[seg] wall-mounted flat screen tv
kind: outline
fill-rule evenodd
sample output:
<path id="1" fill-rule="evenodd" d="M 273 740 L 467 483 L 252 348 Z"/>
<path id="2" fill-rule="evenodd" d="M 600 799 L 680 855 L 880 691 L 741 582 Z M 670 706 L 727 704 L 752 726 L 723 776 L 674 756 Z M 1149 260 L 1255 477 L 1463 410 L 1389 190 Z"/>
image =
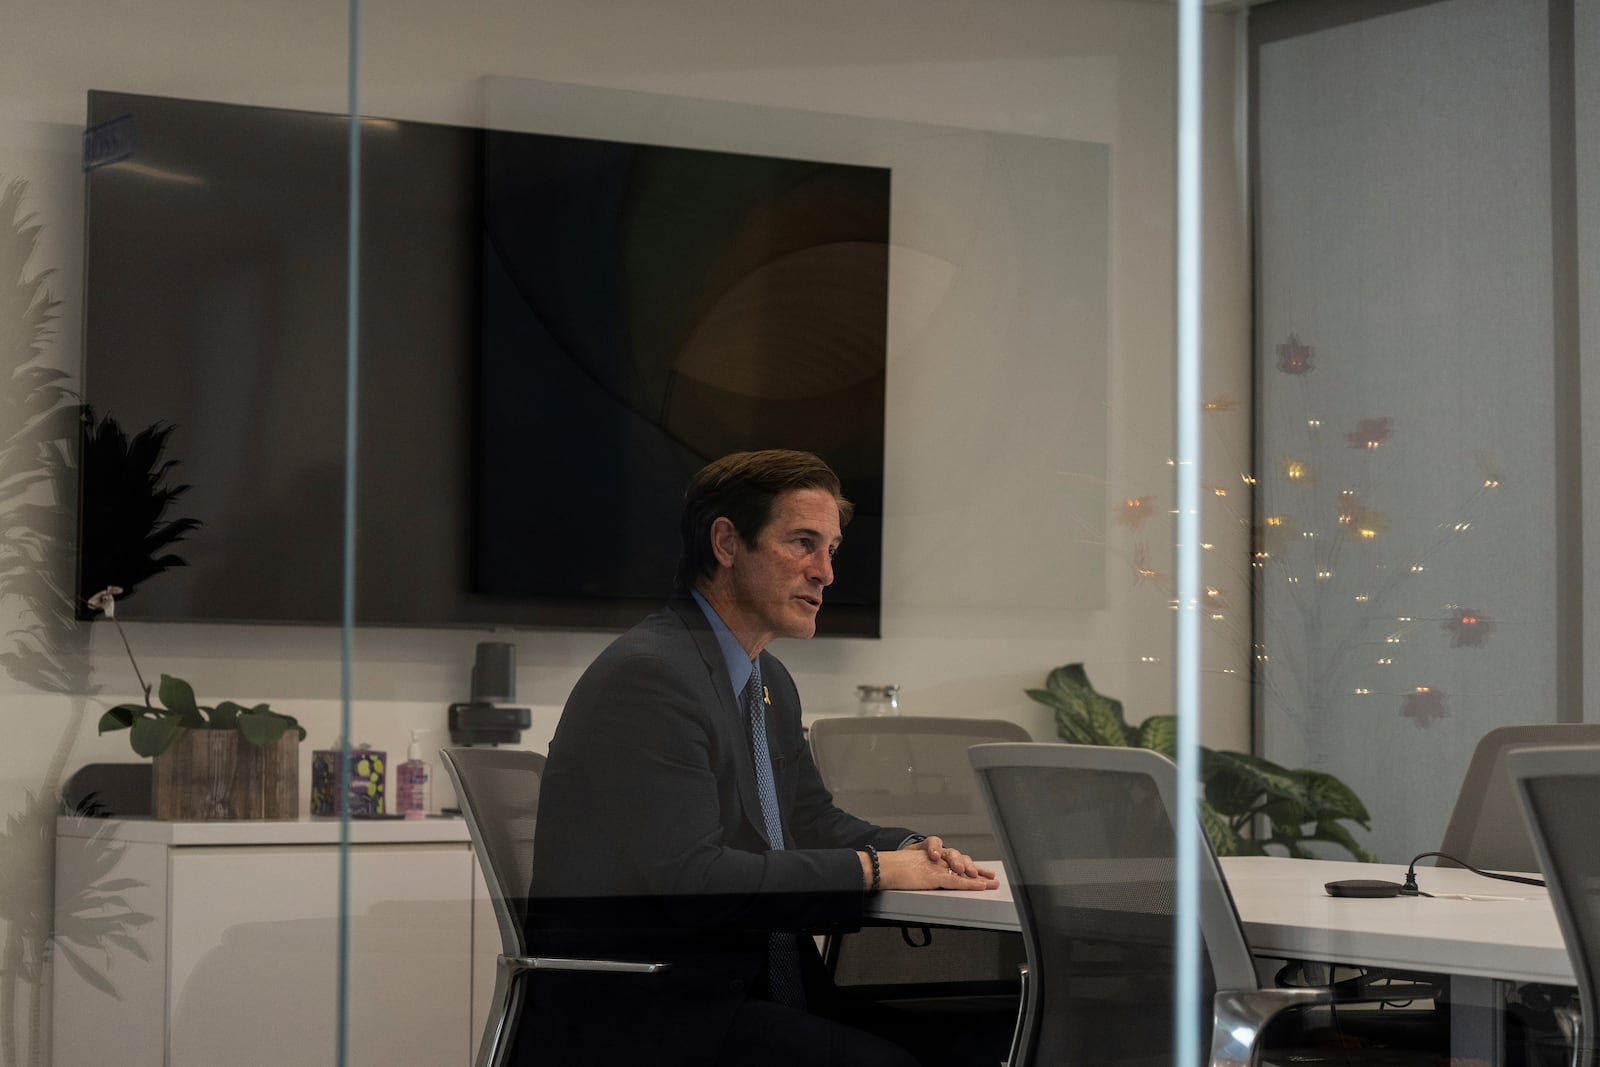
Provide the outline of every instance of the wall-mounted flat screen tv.
<path id="1" fill-rule="evenodd" d="M 875 636 L 879 632 L 890 177 L 886 168 L 380 119 L 360 123 L 359 216 L 351 241 L 347 118 L 338 115 L 93 91 L 88 104 L 83 398 L 96 417 L 111 416 L 129 433 L 153 424 L 168 426 L 169 481 L 191 485 L 166 518 L 191 517 L 203 524 L 173 548 L 186 563 L 136 584 L 118 605 L 127 619 L 337 624 L 342 613 L 347 383 L 355 381 L 355 619 L 366 625 L 609 628 L 629 626 L 669 593 L 677 558 L 677 510 L 687 478 L 705 462 L 740 448 L 784 447 L 814 450 L 836 467 L 856 508 L 818 633 Z M 90 535 L 79 571 L 83 597 L 118 581 Z M 358 260 L 355 329 L 347 316 L 347 262 Z M 345 352 L 352 336 L 359 354 L 351 377 Z M 105 501 L 81 501 L 86 523 Z"/>

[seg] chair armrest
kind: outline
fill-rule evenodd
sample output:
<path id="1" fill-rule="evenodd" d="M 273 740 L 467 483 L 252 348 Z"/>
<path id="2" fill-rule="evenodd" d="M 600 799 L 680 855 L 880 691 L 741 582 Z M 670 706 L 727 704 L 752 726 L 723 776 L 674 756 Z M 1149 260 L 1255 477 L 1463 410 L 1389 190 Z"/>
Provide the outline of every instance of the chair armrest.
<path id="1" fill-rule="evenodd" d="M 1030 969 L 1027 962 L 1018 963 L 1020 986 L 1020 993 L 1017 1019 L 1011 1044 L 1003 1067 L 1021 1067 L 1030 1035 L 1024 1034 L 1024 1028 L 1028 1020 L 1032 1018 L 1030 1001 L 1034 994 L 1030 981 Z"/>
<path id="2" fill-rule="evenodd" d="M 1581 1010 L 1575 1000 L 1555 1006 L 1553 1010 L 1558 1027 L 1571 1051 L 1568 1067 L 1586 1067 L 1595 1062 L 1595 1050 L 1587 1048 L 1585 1043 L 1588 1039 L 1583 1022 Z"/>
<path id="3" fill-rule="evenodd" d="M 1256 1062 L 1260 1034 L 1267 1022 L 1286 1010 L 1305 1006 L 1392 1002 L 1401 1000 L 1438 998 L 1439 988 L 1426 980 L 1395 980 L 1392 972 L 1373 972 L 1323 986 L 1281 986 L 1264 989 L 1218 992 L 1215 997 L 1211 1065 L 1215 1067 L 1245 1067 Z"/>
<path id="4" fill-rule="evenodd" d="M 545 970 L 656 974 L 671 966 L 666 963 L 554 957 L 502 956 L 500 959 L 507 968 L 514 973 L 536 970 Z"/>
<path id="5" fill-rule="evenodd" d="M 1259 1037 L 1267 1022 L 1283 1012 L 1292 1008 L 1335 1003 L 1336 997 L 1332 990 L 1324 988 L 1272 989 L 1220 991 L 1214 997 L 1211 1067 L 1248 1067 L 1255 1062 Z"/>

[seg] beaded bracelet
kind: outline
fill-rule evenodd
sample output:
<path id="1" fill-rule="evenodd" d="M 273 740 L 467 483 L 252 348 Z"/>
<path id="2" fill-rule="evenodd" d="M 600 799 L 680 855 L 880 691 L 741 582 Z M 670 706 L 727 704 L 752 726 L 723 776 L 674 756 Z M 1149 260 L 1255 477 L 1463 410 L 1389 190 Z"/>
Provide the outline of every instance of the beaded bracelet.
<path id="1" fill-rule="evenodd" d="M 878 851 L 872 844 L 865 844 L 864 849 L 869 858 L 871 869 L 871 882 L 868 893 L 877 893 L 881 887 L 881 872 Z"/>

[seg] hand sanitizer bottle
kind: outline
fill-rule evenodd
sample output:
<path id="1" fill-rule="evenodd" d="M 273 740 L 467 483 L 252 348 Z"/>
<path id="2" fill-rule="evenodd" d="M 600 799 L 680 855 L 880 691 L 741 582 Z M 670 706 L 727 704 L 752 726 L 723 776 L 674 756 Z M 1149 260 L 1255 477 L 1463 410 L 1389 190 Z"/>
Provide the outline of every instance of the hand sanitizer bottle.
<path id="1" fill-rule="evenodd" d="M 413 730 L 406 761 L 398 767 L 398 810 L 407 820 L 420 820 L 426 818 L 430 802 L 430 766 L 421 758 L 420 730 Z"/>

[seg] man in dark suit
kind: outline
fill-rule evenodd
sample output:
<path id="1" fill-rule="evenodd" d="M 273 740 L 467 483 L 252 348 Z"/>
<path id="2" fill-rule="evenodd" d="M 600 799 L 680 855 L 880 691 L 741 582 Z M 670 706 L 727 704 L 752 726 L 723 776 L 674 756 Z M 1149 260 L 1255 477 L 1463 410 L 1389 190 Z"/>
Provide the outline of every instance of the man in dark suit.
<path id="1" fill-rule="evenodd" d="M 872 825 L 836 808 L 817 774 L 802 733 L 800 702 L 793 679 L 766 647 L 775 637 L 811 638 L 850 508 L 831 469 L 808 452 L 766 451 L 731 455 L 699 471 L 686 491 L 677 589 L 667 606 L 609 645 L 576 684 L 554 737 L 541 790 L 529 927 L 538 954 L 653 960 L 671 965 L 658 975 L 534 972 L 531 1007 L 517 1044 L 528 1062 L 862 1065 L 916 1064 L 902 1045 L 863 1028 L 894 1031 L 895 1025 L 854 1009 L 832 989 L 809 934 L 859 925 L 870 894 L 881 888 L 987 889 L 995 876 L 934 836 Z M 905 1043 L 935 1047 L 912 1032 Z"/>

